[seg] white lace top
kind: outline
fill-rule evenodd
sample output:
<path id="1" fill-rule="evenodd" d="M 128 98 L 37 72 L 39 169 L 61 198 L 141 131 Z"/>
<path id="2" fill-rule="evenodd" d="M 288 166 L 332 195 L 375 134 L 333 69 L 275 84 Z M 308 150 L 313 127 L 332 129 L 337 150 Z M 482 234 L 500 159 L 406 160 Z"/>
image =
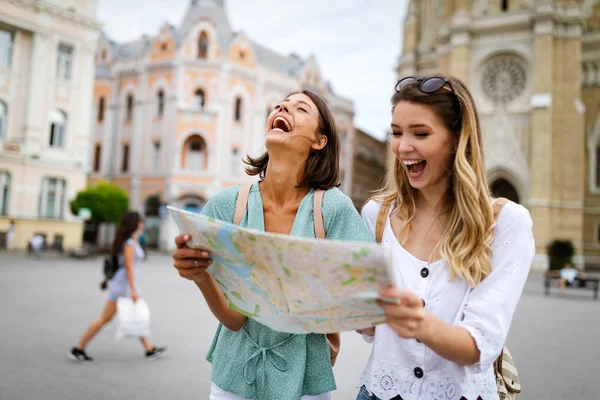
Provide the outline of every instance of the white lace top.
<path id="1" fill-rule="evenodd" d="M 399 244 L 390 226 L 389 214 L 383 231 L 382 243 L 392 249 L 394 263 L 399 271 L 400 284 L 424 299 L 426 309 L 448 324 L 464 327 L 473 336 L 480 351 L 480 359 L 475 365 L 464 367 L 440 357 L 432 350 L 415 340 L 400 338 L 387 324 L 379 325 L 376 329 L 370 358 L 360 379 L 358 387 L 364 386 L 379 398 L 387 400 L 399 395 L 405 400 L 448 400 L 465 398 L 469 399 L 497 400 L 498 396 L 493 368 L 493 363 L 501 351 L 506 339 L 514 312 L 523 290 L 535 252 L 531 218 L 527 209 L 515 203 L 509 202 L 503 208 L 499 215 L 492 247 L 492 273 L 472 290 L 464 280 L 459 278 L 449 281 L 449 267 L 443 259 L 430 264 L 414 257 Z M 374 238 L 380 204 L 370 200 L 363 208 L 362 217 Z"/>

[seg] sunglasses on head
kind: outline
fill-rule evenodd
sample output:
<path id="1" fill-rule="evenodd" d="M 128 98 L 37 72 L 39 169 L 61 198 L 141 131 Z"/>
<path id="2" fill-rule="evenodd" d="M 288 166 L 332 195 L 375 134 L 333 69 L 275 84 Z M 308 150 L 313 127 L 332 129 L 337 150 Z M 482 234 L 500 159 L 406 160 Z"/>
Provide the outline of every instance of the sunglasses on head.
<path id="1" fill-rule="evenodd" d="M 402 90 L 402 88 L 409 84 L 420 83 L 419 87 L 422 93 L 432 93 L 436 92 L 444 87 L 444 85 L 448 84 L 453 94 L 455 94 L 454 88 L 453 88 L 451 83 L 447 78 L 438 77 L 418 78 L 410 76 L 411 77 L 406 77 L 398 81 L 394 89 L 398 92 Z"/>

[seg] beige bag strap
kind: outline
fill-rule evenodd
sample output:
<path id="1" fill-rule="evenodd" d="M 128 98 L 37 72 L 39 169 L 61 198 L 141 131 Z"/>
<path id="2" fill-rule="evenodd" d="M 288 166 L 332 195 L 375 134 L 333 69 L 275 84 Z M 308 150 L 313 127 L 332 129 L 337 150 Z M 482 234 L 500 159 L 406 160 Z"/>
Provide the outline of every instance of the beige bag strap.
<path id="1" fill-rule="evenodd" d="M 324 195 L 324 190 L 314 190 L 314 203 L 313 207 L 314 219 L 314 225 L 315 237 L 318 239 L 326 239 L 326 233 L 324 227 L 322 212 L 322 203 Z"/>
<path id="2" fill-rule="evenodd" d="M 494 220 L 496 221 L 504 205 L 509 202 L 509 200 L 505 198 L 496 198 L 493 204 L 493 212 Z"/>
<path id="3" fill-rule="evenodd" d="M 244 185 L 241 186 L 238 194 L 233 222 L 235 225 L 239 225 L 246 211 L 249 194 L 251 189 L 252 185 Z"/>
<path id="4" fill-rule="evenodd" d="M 379 210 L 376 225 L 376 242 L 381 244 L 384 229 L 387 217 L 392 203 L 390 202 L 383 202 Z"/>

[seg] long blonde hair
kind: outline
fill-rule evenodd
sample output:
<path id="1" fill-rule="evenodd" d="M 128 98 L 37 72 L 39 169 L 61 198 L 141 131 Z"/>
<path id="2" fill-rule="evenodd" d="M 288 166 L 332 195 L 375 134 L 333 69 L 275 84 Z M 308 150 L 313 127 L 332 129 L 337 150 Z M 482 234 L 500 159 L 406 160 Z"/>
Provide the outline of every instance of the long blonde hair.
<path id="1" fill-rule="evenodd" d="M 450 208 L 442 220 L 443 232 L 432 254 L 438 254 L 447 261 L 450 267 L 450 281 L 459 276 L 473 287 L 482 281 L 491 271 L 491 243 L 493 239 L 494 218 L 490 200 L 490 193 L 485 173 L 482 138 L 478 114 L 472 96 L 462 82 L 456 78 L 439 76 L 448 80 L 451 87 L 447 85 L 434 93 L 422 93 L 418 83 L 405 84 L 392 98 L 392 111 L 400 101 L 404 101 L 429 107 L 440 119 L 456 139 L 457 146 L 450 173 L 451 177 L 446 197 L 447 204 Z M 371 198 L 379 203 L 397 201 L 394 211 L 403 223 L 400 232 L 400 238 L 403 242 L 410 233 L 411 221 L 415 214 L 415 195 L 418 191 L 411 187 L 405 171 L 397 158 L 393 156 L 393 162 L 388 167 L 385 186 Z"/>

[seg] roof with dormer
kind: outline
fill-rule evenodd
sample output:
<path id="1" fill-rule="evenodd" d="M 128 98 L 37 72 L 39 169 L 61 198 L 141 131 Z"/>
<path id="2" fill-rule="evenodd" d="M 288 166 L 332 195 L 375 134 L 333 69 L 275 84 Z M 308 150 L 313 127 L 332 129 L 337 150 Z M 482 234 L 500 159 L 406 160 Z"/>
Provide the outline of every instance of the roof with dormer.
<path id="1" fill-rule="evenodd" d="M 178 28 L 168 23 L 165 23 L 174 39 L 177 46 L 189 35 L 195 23 L 200 19 L 208 19 L 214 24 L 218 39 L 223 46 L 227 47 L 240 33 L 233 31 L 226 12 L 224 0 L 191 0 L 191 1 Z M 296 76 L 306 61 L 294 54 L 284 55 L 253 41 L 249 40 L 255 52 L 260 65 L 291 76 Z M 139 38 L 132 41 L 117 43 L 111 40 L 103 33 L 103 39 L 110 43 L 111 58 L 116 61 L 138 59 L 148 54 L 152 47 L 152 43 L 158 36 L 143 35 Z M 99 71 L 103 68 L 99 65 L 97 72 L 104 72 L 100 75 L 105 75 L 107 71 Z"/>

